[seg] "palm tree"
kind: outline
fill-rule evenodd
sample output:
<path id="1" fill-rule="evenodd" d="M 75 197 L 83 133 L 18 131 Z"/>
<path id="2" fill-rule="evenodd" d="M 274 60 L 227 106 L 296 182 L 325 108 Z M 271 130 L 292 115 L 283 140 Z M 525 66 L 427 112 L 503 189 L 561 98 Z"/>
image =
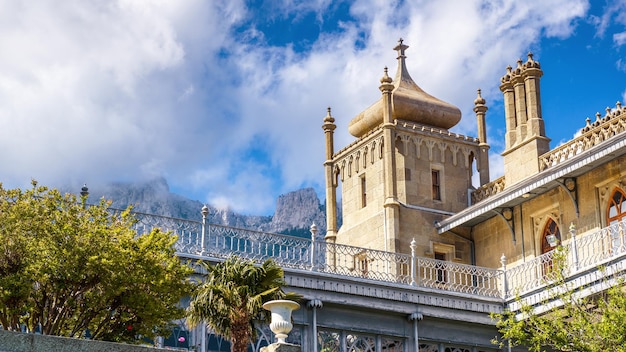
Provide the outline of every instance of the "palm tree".
<path id="1" fill-rule="evenodd" d="M 263 310 L 262 306 L 265 302 L 276 299 L 293 299 L 298 296 L 292 293 L 287 294 L 282 291 L 284 271 L 274 260 L 268 259 L 258 267 L 254 261 L 246 260 L 236 256 L 231 256 L 223 262 L 213 265 L 203 263 L 208 273 L 205 282 L 201 284 L 192 298 L 188 311 L 188 322 L 193 327 L 204 321 L 218 334 L 231 341 L 231 352 L 246 352 L 252 339 L 256 337 L 254 326 L 254 320 L 266 321 L 269 316 L 268 312 Z"/>

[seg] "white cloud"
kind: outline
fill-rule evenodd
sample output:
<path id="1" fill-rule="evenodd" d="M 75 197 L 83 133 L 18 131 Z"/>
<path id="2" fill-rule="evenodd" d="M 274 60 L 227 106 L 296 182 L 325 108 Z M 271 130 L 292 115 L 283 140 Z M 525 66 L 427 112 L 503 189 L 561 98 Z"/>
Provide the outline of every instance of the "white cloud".
<path id="1" fill-rule="evenodd" d="M 251 213 L 268 212 L 277 194 L 308 185 L 323 187 L 324 136 L 320 126 L 329 104 L 337 121 L 336 148 L 342 148 L 352 140 L 346 129 L 351 118 L 379 98 L 378 84 L 385 65 L 395 74 L 395 54 L 391 49 L 399 37 L 406 38 L 409 71 L 416 82 L 430 93 L 460 107 L 465 115 L 456 131 L 475 136 L 475 119 L 471 110 L 477 87 L 481 87 L 489 105 L 500 97 L 497 83 L 507 64 L 511 64 L 543 36 L 567 37 L 575 28 L 575 19 L 585 15 L 587 2 L 563 0 L 529 4 L 521 1 L 426 1 L 398 2 L 358 0 L 351 4 L 350 13 L 356 20 L 345 19 L 336 26 L 342 30 L 320 34 L 307 52 L 295 52 L 292 45 L 269 47 L 265 39 L 271 35 L 251 19 L 256 14 L 241 1 L 117 1 L 105 2 L 2 2 L 0 21 L 0 143 L 1 182 L 22 186 L 34 177 L 45 183 L 94 183 L 162 174 L 176 190 Z M 328 21 L 325 11 L 335 9 L 330 1 L 282 1 L 281 19 L 312 10 L 318 24 Z M 498 152 L 498 131 L 489 131 L 493 151 Z"/>
<path id="2" fill-rule="evenodd" d="M 613 40 L 616 46 L 621 46 L 625 44 L 626 44 L 626 32 L 620 32 L 622 33 L 617 33 L 613 34 Z"/>

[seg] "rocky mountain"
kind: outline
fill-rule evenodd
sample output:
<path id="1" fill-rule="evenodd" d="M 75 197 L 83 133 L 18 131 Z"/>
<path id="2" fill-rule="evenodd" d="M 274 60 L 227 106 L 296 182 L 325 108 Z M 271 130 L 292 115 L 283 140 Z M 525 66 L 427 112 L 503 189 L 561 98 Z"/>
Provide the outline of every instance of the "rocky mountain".
<path id="1" fill-rule="evenodd" d="M 209 214 L 208 219 L 210 223 L 273 233 L 279 233 L 308 238 L 310 237 L 309 227 L 315 222 L 319 230 L 319 237 L 326 233 L 325 204 L 321 204 L 314 188 L 306 188 L 281 195 L 277 199 L 275 215 L 271 216 L 242 215 L 229 210 L 221 210 L 209 205 Z M 127 183 L 112 183 L 100 189 L 90 189 L 89 201 L 94 202 L 103 197 L 113 202 L 112 207 L 122 209 L 132 204 L 135 211 L 140 212 L 192 220 L 202 220 L 201 211 L 203 203 L 172 193 L 165 179 L 159 178 L 147 182 Z"/>

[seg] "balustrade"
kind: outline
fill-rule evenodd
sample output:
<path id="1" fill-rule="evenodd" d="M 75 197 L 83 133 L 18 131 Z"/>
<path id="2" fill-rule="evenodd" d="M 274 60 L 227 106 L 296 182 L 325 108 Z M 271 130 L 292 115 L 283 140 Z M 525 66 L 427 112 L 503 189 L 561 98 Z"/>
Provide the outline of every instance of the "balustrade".
<path id="1" fill-rule="evenodd" d="M 475 204 L 483 200 L 504 190 L 506 185 L 504 176 L 503 176 L 495 180 L 484 185 L 472 192 L 471 196 L 472 198 L 472 204 Z"/>
<path id="2" fill-rule="evenodd" d="M 540 171 L 550 168 L 586 151 L 595 146 L 613 137 L 626 131 L 626 109 L 618 102 L 614 110 L 608 108 L 605 116 L 601 118 L 599 113 L 596 116 L 596 121 L 592 124 L 587 118 L 587 124 L 581 131 L 581 135 L 573 140 L 558 147 L 539 157 L 539 165 Z"/>
<path id="3" fill-rule="evenodd" d="M 520 295 L 548 284 L 556 279 L 556 270 L 564 271 L 566 277 L 582 272 L 597 270 L 611 261 L 626 259 L 626 220 L 612 224 L 605 228 L 599 229 L 581 236 L 576 236 L 575 229 L 571 228 L 571 240 L 562 247 L 564 257 L 562 261 L 555 260 L 556 251 L 552 251 L 521 264 L 510 268 L 506 270 L 506 284 L 507 288 L 504 296 L 509 298 L 516 295 Z M 559 261 L 564 268 L 555 267 Z"/>
<path id="4" fill-rule="evenodd" d="M 514 266 L 495 269 L 444 261 L 407 254 L 387 252 L 315 240 L 315 236 L 304 238 L 261 232 L 205 223 L 204 235 L 202 221 L 185 220 L 142 213 L 134 213 L 136 220 L 135 228 L 141 235 L 157 227 L 179 237 L 176 246 L 177 255 L 183 257 L 213 260 L 221 260 L 233 254 L 256 261 L 272 258 L 285 268 L 317 271 L 342 276 L 457 292 L 509 299 L 516 295 L 539 288 L 553 280 L 556 268 L 553 251 Z M 605 228 L 576 237 L 575 229 L 571 229 L 571 240 L 563 245 L 567 270 L 572 274 L 585 270 L 593 270 L 609 261 L 626 256 L 626 222 L 618 222 Z"/>

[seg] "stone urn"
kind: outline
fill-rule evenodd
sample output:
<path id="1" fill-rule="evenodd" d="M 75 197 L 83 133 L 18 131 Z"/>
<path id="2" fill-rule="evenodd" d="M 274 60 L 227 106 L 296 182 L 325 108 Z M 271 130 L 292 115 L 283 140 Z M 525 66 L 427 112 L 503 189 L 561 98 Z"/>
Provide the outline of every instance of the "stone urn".
<path id="1" fill-rule="evenodd" d="M 291 322 L 291 315 L 293 310 L 299 309 L 300 305 L 294 301 L 286 300 L 272 300 L 274 301 L 269 301 L 263 304 L 263 308 L 271 312 L 271 318 L 270 329 L 276 336 L 278 343 L 286 343 L 285 339 L 288 337 L 288 333 L 292 330 L 293 326 Z"/>

